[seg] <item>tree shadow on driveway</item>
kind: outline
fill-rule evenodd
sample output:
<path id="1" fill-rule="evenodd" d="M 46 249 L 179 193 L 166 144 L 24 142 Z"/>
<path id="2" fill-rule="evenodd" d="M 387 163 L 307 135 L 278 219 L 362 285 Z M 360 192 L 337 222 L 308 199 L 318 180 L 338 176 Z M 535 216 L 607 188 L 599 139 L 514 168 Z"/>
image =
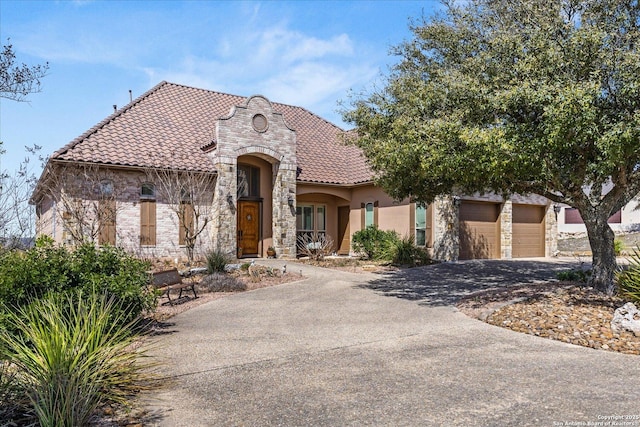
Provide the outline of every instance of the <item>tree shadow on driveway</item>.
<path id="1" fill-rule="evenodd" d="M 358 287 L 371 289 L 384 295 L 417 301 L 424 305 L 435 306 L 444 306 L 453 305 L 463 297 L 479 291 L 545 282 L 556 279 L 557 272 L 573 268 L 581 268 L 580 263 L 574 260 L 477 260 L 449 262 L 383 273 L 380 277 Z"/>

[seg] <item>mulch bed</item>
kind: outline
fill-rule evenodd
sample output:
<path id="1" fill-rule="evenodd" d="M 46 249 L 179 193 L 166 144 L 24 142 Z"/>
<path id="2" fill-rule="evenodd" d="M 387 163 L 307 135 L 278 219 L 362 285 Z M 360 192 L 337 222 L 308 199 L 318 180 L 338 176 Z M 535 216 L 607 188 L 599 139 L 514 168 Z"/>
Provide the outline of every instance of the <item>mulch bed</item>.
<path id="1" fill-rule="evenodd" d="M 613 333 L 610 325 L 615 309 L 622 306 L 626 301 L 616 296 L 608 296 L 598 292 L 591 288 L 567 282 L 522 286 L 506 289 L 484 291 L 464 298 L 457 305 L 459 310 L 468 315 L 494 325 L 533 335 L 557 340 L 581 346 L 636 355 L 640 355 L 640 338 L 629 332 Z"/>

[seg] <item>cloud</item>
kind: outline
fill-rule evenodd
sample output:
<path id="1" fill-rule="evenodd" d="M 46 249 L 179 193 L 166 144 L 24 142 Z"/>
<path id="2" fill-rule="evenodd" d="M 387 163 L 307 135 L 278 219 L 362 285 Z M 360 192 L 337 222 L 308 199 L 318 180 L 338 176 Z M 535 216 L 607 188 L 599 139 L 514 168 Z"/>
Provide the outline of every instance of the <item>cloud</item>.
<path id="1" fill-rule="evenodd" d="M 259 38 L 260 45 L 257 57 L 263 60 L 267 59 L 278 58 L 286 63 L 321 58 L 334 55 L 343 56 L 350 56 L 353 52 L 352 43 L 347 34 L 341 34 L 326 40 L 306 36 L 298 32 L 285 30 L 280 28 L 264 31 Z"/>

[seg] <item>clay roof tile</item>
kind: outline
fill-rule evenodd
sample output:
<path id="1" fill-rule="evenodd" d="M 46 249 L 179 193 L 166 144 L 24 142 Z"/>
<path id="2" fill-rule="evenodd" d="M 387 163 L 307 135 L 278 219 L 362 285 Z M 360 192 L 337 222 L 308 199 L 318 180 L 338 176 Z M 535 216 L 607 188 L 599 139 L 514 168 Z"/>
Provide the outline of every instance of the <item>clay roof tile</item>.
<path id="1" fill-rule="evenodd" d="M 115 112 L 53 154 L 52 159 L 69 160 L 118 165 L 145 167 L 167 167 L 211 171 L 216 170 L 206 153 L 215 147 L 215 124 L 217 118 L 227 117 L 233 106 L 242 105 L 247 98 L 170 83 L 162 82 L 126 106 Z M 303 108 L 273 102 L 274 110 L 282 114 L 287 125 L 296 131 L 299 181 L 338 184 L 353 184 L 370 181 L 372 175 L 359 149 L 344 144 L 341 140 L 342 129 Z"/>

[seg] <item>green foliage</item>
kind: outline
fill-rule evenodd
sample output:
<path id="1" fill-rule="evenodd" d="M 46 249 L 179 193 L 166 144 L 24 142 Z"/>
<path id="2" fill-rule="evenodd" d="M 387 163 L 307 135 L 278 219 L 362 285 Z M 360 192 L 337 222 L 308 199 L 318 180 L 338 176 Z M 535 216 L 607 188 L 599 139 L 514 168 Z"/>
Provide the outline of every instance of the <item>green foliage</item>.
<path id="1" fill-rule="evenodd" d="M 229 261 L 226 254 L 220 249 L 216 249 L 208 253 L 206 257 L 207 265 L 207 269 L 209 274 L 220 273 L 224 272 L 225 268 Z"/>
<path id="2" fill-rule="evenodd" d="M 586 283 L 591 275 L 591 270 L 572 269 L 570 270 L 562 271 L 557 273 L 558 280 L 563 281 L 579 282 Z"/>
<path id="3" fill-rule="evenodd" d="M 627 268 L 619 271 L 616 275 L 616 279 L 619 287 L 619 291 L 622 296 L 633 302 L 640 302 L 640 248 L 635 248 L 632 254 L 629 258 L 629 264 Z"/>
<path id="4" fill-rule="evenodd" d="M 155 294 L 147 288 L 149 281 L 149 264 L 133 257 L 121 249 L 109 246 L 98 248 L 91 244 L 85 244 L 72 251 L 56 245 L 41 238 L 34 248 L 24 251 L 8 251 L 0 254 L 0 308 L 0 325 L 7 315 L 7 311 L 24 306 L 50 293 L 81 292 L 88 294 L 95 292 L 104 293 L 114 298 L 119 309 L 123 310 L 122 321 L 129 322 L 138 316 L 141 312 L 155 308 Z"/>
<path id="5" fill-rule="evenodd" d="M 393 197 L 399 200 L 409 197 L 420 202 L 431 202 L 439 195 L 493 191 L 499 194 L 520 193 L 538 193 L 557 203 L 565 203 L 579 209 L 593 243 L 594 279 L 612 282 L 615 261 L 611 249 L 613 235 L 605 220 L 640 191 L 640 152 L 637 148 L 640 135 L 640 72 L 637 3 L 624 0 L 564 0 L 538 1 L 474 0 L 460 2 L 446 1 L 442 15 L 421 20 L 412 26 L 413 38 L 397 46 L 392 52 L 400 58 L 383 86 L 368 95 L 355 95 L 342 117 L 359 130 L 346 136 L 364 152 L 379 184 Z M 610 182 L 612 189 L 603 195 L 602 187 Z"/>
<path id="6" fill-rule="evenodd" d="M 364 254 L 370 259 L 375 260 L 389 260 L 393 259 L 393 244 L 398 238 L 397 234 L 393 231 L 384 231 L 379 229 L 374 224 L 354 233 L 352 237 L 353 251 Z"/>
<path id="7" fill-rule="evenodd" d="M 27 424 L 19 422 L 26 418 L 25 412 L 28 412 L 29 402 L 27 391 L 24 386 L 17 377 L 18 373 L 16 367 L 10 364 L 6 359 L 6 354 L 0 357 L 0 425 L 5 426 Z"/>
<path id="8" fill-rule="evenodd" d="M 428 253 L 422 248 L 415 245 L 415 239 L 413 235 L 408 235 L 401 238 L 393 239 L 391 243 L 391 259 L 394 264 L 415 266 L 428 264 L 430 260 Z"/>
<path id="9" fill-rule="evenodd" d="M 615 239 L 614 242 L 614 252 L 616 256 L 620 256 L 624 247 L 624 241 L 620 239 Z"/>
<path id="10" fill-rule="evenodd" d="M 0 344 L 5 350 L 5 358 L 18 369 L 17 379 L 27 388 L 30 404 L 41 426 L 73 426 L 86 425 L 98 405 L 113 403 L 126 404 L 130 396 L 150 379 L 146 371 L 147 366 L 137 362 L 144 353 L 131 345 L 133 341 L 132 324 L 125 324 L 124 312 L 113 297 L 93 293 L 86 295 L 80 292 L 76 294 L 57 295 L 51 294 L 9 313 L 9 323 L 21 333 L 14 335 L 5 330 L 0 330 Z"/>
<path id="11" fill-rule="evenodd" d="M 240 270 L 243 271 L 248 271 L 250 266 L 251 266 L 251 263 L 247 262 L 244 263 L 240 265 Z"/>

